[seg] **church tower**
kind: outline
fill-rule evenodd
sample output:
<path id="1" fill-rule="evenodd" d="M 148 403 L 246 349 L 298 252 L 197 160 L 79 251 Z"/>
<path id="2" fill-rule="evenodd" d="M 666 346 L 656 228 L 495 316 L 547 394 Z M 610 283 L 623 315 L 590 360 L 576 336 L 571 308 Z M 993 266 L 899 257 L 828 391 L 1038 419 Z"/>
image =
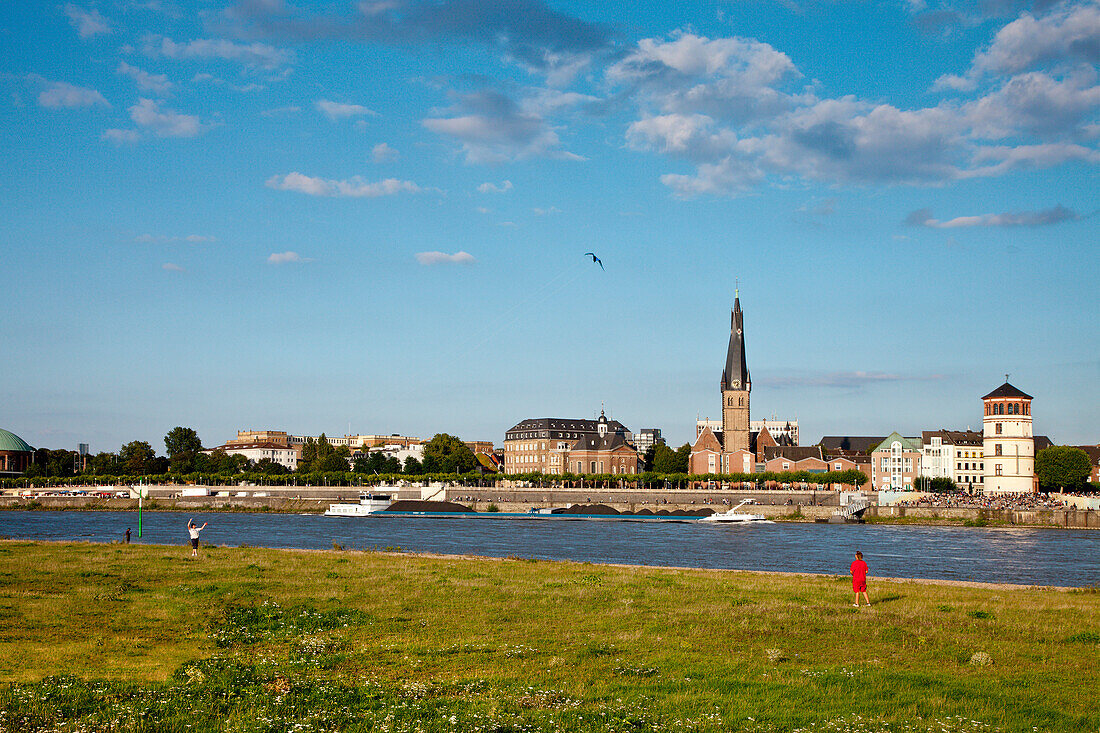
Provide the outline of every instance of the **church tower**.
<path id="1" fill-rule="evenodd" d="M 750 450 L 749 400 L 751 388 L 751 382 L 746 362 L 743 329 L 743 318 L 738 296 L 735 292 L 735 302 L 731 317 L 731 332 L 725 365 L 721 381 L 722 402 L 723 451 L 728 453 L 738 450 Z"/>

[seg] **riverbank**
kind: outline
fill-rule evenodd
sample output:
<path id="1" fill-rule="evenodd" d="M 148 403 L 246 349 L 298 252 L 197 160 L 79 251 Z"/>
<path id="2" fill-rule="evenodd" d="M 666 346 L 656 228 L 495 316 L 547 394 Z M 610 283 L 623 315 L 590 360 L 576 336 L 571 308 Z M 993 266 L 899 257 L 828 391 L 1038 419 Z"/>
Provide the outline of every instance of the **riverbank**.
<path id="1" fill-rule="evenodd" d="M 401 553 L 205 548 L 194 562 L 185 547 L 3 541 L 0 549 L 0 730 L 106 729 L 305 730 L 473 731 L 748 730 L 975 731 L 1096 730 L 1100 724 L 1091 689 L 1100 659 L 1100 593 L 1084 590 L 1016 589 L 870 580 L 871 608 L 852 608 L 848 578 L 412 555 Z"/>
<path id="2" fill-rule="evenodd" d="M 704 508 L 722 511 L 744 499 L 752 499 L 751 512 L 765 515 L 773 521 L 808 522 L 828 520 L 840 506 L 836 493 L 770 491 L 721 494 L 710 491 L 621 496 L 605 490 L 566 496 L 536 492 L 478 492 L 467 486 L 441 495 L 480 512 L 493 511 L 525 513 L 532 508 L 569 505 L 573 503 L 599 503 L 621 512 L 660 511 L 694 511 Z M 1066 528 L 1073 529 L 1100 529 L 1100 511 L 1071 509 L 987 509 L 979 507 L 893 507 L 872 505 L 864 514 L 866 521 L 883 524 L 945 526 Z M 297 514 L 323 514 L 332 502 L 357 502 L 358 491 L 339 490 L 325 490 L 330 496 L 312 496 L 311 492 L 265 491 L 266 496 L 175 496 L 167 492 L 155 493 L 143 503 L 146 510 L 192 512 L 263 512 Z M 8 497 L 0 497 L 0 510 L 138 511 L 138 499 L 62 496 Z"/>

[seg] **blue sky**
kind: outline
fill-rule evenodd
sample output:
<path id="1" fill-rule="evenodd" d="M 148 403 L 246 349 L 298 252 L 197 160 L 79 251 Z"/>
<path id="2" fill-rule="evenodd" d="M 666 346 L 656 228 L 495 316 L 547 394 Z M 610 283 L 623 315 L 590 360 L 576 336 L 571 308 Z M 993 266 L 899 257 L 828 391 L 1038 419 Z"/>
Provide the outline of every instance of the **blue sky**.
<path id="1" fill-rule="evenodd" d="M 220 444 L 244 427 L 311 433 L 448 433 L 502 442 L 505 429 L 527 416 L 590 416 L 602 406 L 631 428 L 659 426 L 674 445 L 693 437 L 696 417 L 719 417 L 718 388 L 735 285 L 740 283 L 755 415 L 799 419 L 803 443 L 831 434 L 913 434 L 923 429 L 981 427 L 980 397 L 1005 378 L 1035 397 L 1036 430 L 1061 443 L 1096 443 L 1100 374 L 1097 220 L 1100 160 L 1100 4 L 1093 2 L 697 2 L 629 4 L 500 0 L 372 0 L 330 3 L 76 0 L 1 5 L 0 264 L 5 276 L 0 424 L 37 446 L 114 450 L 132 438 L 160 442 L 174 425 L 194 426 L 207 446 Z M 604 270 L 582 255 L 598 253 Z"/>

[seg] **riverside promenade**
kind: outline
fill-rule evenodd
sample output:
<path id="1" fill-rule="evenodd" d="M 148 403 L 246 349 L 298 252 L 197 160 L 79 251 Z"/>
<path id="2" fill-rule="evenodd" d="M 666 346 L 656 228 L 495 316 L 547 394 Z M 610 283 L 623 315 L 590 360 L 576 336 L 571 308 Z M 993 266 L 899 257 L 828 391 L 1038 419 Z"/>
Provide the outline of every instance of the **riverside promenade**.
<path id="1" fill-rule="evenodd" d="M 428 488 L 413 485 L 391 492 L 394 499 L 410 500 L 429 499 L 459 503 L 478 511 L 525 512 L 537 508 L 566 507 L 576 504 L 600 504 L 624 513 L 711 509 L 718 513 L 746 499 L 752 500 L 751 511 L 779 520 L 796 521 L 828 520 L 841 507 L 840 491 L 688 489 L 672 489 L 661 491 L 609 488 L 508 488 L 459 485 Z M 145 508 L 152 510 L 209 511 L 267 511 L 279 513 L 322 513 L 334 502 L 355 503 L 363 487 L 290 486 L 286 487 L 149 485 Z M 872 504 L 863 515 L 867 520 L 888 523 L 931 523 L 1052 527 L 1080 529 L 1100 529 L 1100 511 L 1069 508 L 1015 508 L 900 506 L 877 506 L 877 492 L 867 492 Z M 30 496 L 0 496 L 0 509 L 137 510 L 138 499 L 89 495 L 58 495 L 46 492 Z M 184 495 L 184 488 L 190 493 L 205 489 L 208 495 Z M 95 487 L 97 493 L 110 487 Z"/>

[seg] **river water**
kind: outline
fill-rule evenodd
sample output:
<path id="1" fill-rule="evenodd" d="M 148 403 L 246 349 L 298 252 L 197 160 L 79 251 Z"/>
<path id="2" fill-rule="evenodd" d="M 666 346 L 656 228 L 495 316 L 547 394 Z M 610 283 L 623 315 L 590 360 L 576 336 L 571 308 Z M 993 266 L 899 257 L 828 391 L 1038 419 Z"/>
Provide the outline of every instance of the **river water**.
<path id="1" fill-rule="evenodd" d="M 855 550 L 862 550 L 873 576 L 980 581 L 994 583 L 1082 586 L 1100 584 L 1100 531 L 1048 529 L 794 523 L 755 523 L 748 525 L 717 525 L 686 522 L 491 519 L 480 517 L 378 517 L 340 518 L 309 515 L 242 513 L 183 514 L 178 512 L 144 512 L 142 538 L 137 538 L 137 512 L 0 511 L 0 536 L 23 539 L 104 542 L 121 541 L 126 527 L 132 528 L 132 543 L 188 545 L 187 519 L 210 523 L 202 535 L 203 544 L 281 548 L 332 549 L 335 543 L 346 549 L 399 549 L 422 552 L 665 566 L 818 573 L 846 575 Z"/>

